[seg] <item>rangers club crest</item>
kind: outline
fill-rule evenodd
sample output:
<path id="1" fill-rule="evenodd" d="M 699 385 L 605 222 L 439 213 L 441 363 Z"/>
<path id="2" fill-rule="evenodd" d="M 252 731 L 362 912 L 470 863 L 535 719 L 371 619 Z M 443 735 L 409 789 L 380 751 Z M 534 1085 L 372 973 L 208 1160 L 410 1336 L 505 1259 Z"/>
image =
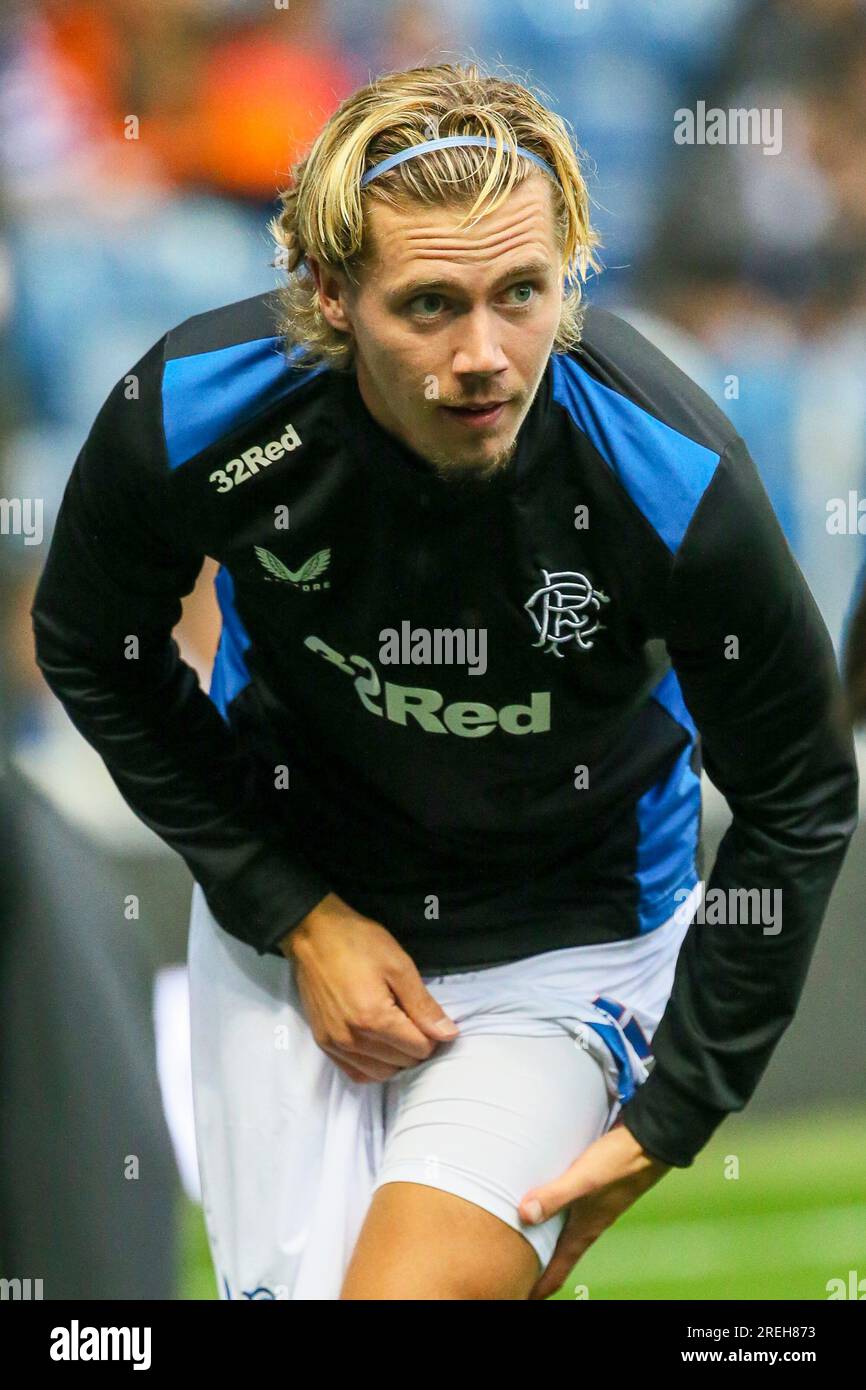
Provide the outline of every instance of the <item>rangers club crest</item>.
<path id="1" fill-rule="evenodd" d="M 544 584 L 538 588 L 524 606 L 529 613 L 539 637 L 534 647 L 549 643 L 544 654 L 553 651 L 557 656 L 562 657 L 561 645 L 573 640 L 581 650 L 589 650 L 594 644 L 591 638 L 605 626 L 596 619 L 602 603 L 609 603 L 609 597 L 595 588 L 584 575 L 573 571 L 550 572 L 543 568 Z"/>

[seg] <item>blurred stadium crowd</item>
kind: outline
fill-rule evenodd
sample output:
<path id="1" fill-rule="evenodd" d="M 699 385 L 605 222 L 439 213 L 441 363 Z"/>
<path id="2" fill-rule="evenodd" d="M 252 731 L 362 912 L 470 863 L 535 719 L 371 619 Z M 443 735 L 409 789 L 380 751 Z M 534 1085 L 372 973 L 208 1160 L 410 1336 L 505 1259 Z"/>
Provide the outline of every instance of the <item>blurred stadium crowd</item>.
<path id="1" fill-rule="evenodd" d="M 866 5 L 858 0 L 343 0 L 7 0 L 0 14 L 0 494 L 42 500 L 42 543 L 5 531 L 0 537 L 3 816 L 0 875 L 3 934 L 3 1174 L 0 1178 L 0 1261 L 34 1275 L 51 1266 L 55 1296 L 169 1296 L 173 1219 L 150 1189 L 133 1219 L 128 1190 L 117 1204 L 118 1221 L 143 1255 L 138 1272 L 112 1246 L 110 1187 L 117 1153 L 141 1152 L 141 1114 L 152 1118 L 153 1172 L 170 1188 L 175 1154 L 188 1192 L 197 1191 L 182 1065 L 182 967 L 189 881 L 124 807 L 100 762 L 82 742 L 42 681 L 33 661 L 29 606 L 66 479 L 97 411 L 112 385 L 166 329 L 192 314 L 271 288 L 279 279 L 265 226 L 288 170 L 341 100 L 377 72 L 473 56 L 527 79 L 571 124 L 585 152 L 605 271 L 587 284 L 588 297 L 627 316 L 713 395 L 746 439 L 838 650 L 864 554 L 862 536 L 827 531 L 827 502 L 864 486 L 866 453 Z M 678 145 L 673 113 L 701 101 L 708 107 L 782 110 L 783 148 L 771 155 L 755 144 Z M 208 564 L 177 633 L 179 645 L 206 687 L 218 633 Z M 92 1167 L 96 1237 L 77 1175 L 46 1212 L 34 1187 L 78 1149 Z M 82 1132 L 89 1126 L 104 1137 L 111 1108 L 131 1125 L 104 1160 L 94 1157 Z M 117 897 L 144 883 L 142 922 L 118 924 Z M 72 1251 L 84 1249 L 92 1276 L 69 1272 Z M 24 1116 L 8 1099 L 26 1080 L 29 1099 Z M 157 1094 L 151 1007 L 163 1060 Z M 164 896 L 149 891 L 157 866 Z"/>

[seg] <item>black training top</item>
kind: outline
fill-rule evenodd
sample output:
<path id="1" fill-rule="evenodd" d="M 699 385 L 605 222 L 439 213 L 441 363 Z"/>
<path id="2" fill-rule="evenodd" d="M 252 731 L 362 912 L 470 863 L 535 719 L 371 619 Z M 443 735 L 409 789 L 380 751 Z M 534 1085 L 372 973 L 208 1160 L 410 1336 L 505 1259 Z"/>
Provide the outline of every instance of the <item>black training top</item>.
<path id="1" fill-rule="evenodd" d="M 831 641 L 743 441 L 708 396 L 640 333 L 612 313 L 588 307 L 579 347 L 551 355 L 509 464 L 488 484 L 455 487 L 371 417 L 352 373 L 301 366 L 276 335 L 272 292 L 202 314 L 167 332 L 111 391 L 72 470 L 33 608 L 39 667 L 135 813 L 185 859 L 222 927 L 263 954 L 331 890 L 390 930 L 424 972 L 474 967 L 564 947 L 636 937 L 666 923 L 700 877 L 700 760 L 734 812 L 705 890 L 782 889 L 783 929 L 767 932 L 756 920 L 692 923 L 681 950 L 672 997 L 653 1041 L 654 1069 L 622 1114 L 648 1152 L 685 1167 L 727 1113 L 746 1104 L 795 1008 L 826 905 L 856 823 L 858 779 L 851 732 L 839 720 L 840 687 Z M 208 697 L 170 635 L 207 555 L 216 559 L 223 630 Z"/>

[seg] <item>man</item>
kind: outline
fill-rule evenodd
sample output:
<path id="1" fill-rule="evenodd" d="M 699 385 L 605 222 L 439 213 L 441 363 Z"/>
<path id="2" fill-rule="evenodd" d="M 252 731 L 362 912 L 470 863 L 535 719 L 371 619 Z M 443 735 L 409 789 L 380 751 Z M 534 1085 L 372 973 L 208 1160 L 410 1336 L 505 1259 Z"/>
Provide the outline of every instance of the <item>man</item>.
<path id="1" fill-rule="evenodd" d="M 73 470 L 34 609 L 39 666 L 138 814 L 184 857 L 194 876 L 190 969 L 196 1123 L 206 1219 L 223 1297 L 539 1299 L 559 1288 L 586 1246 L 673 1166 L 688 1167 L 726 1114 L 745 1106 L 795 1010 L 820 922 L 856 822 L 857 771 L 829 638 L 743 442 L 705 393 L 616 315 L 580 307 L 576 275 L 595 263 L 588 195 L 565 125 L 519 84 L 446 65 L 390 75 L 351 97 L 330 120 L 286 191 L 273 229 L 294 275 L 285 291 L 217 309 L 169 331 L 110 395 Z M 208 699 L 169 636 L 206 555 L 216 558 L 224 627 Z M 734 813 L 705 892 L 717 912 L 698 915 L 701 754 Z M 751 909 L 782 893 L 783 915 Z"/>

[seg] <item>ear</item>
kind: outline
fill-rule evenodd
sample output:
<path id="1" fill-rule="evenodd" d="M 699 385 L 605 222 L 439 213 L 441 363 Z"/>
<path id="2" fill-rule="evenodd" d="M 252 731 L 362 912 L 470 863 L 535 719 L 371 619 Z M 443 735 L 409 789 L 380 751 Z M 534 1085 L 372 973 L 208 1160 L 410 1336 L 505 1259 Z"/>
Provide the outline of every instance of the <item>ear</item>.
<path id="1" fill-rule="evenodd" d="M 313 257 L 308 257 L 307 262 L 316 285 L 322 315 L 331 326 L 342 332 L 351 332 L 352 326 L 348 305 L 348 288 L 345 276 L 339 271 L 321 264 Z"/>

